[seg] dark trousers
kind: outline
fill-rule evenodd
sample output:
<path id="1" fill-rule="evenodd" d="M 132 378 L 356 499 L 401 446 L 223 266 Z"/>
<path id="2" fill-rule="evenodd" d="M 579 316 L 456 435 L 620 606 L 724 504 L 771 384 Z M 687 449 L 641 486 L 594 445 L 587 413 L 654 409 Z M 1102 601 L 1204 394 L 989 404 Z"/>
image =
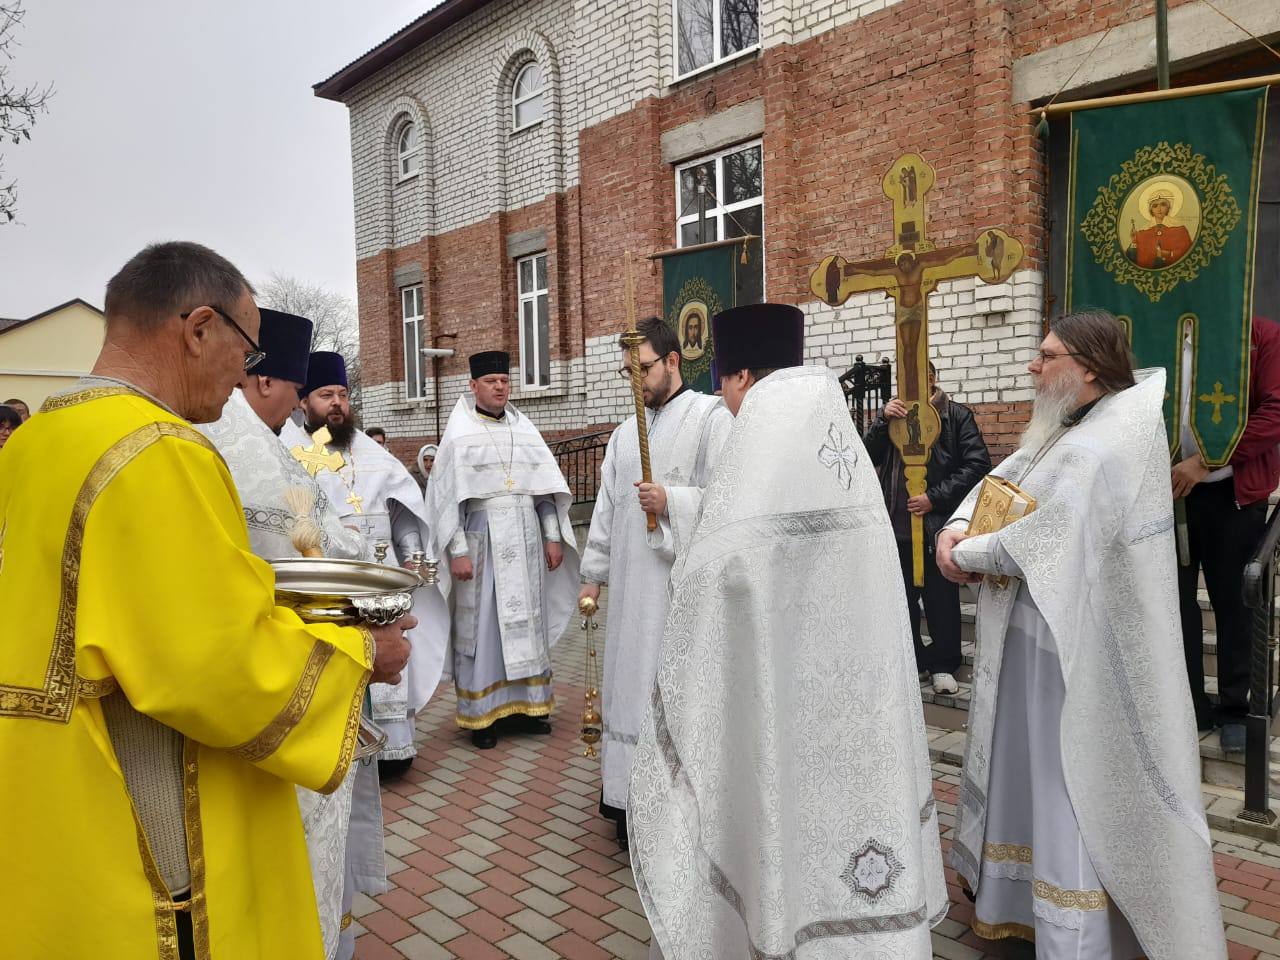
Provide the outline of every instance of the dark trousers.
<path id="1" fill-rule="evenodd" d="M 912 545 L 910 541 L 898 541 L 898 549 L 905 588 L 918 670 L 933 673 L 954 673 L 962 664 L 959 586 L 945 579 L 939 570 L 933 553 L 926 549 L 924 560 L 924 588 L 914 586 L 912 567 Z M 921 602 L 933 642 L 928 646 L 923 646 L 921 632 Z"/>
<path id="2" fill-rule="evenodd" d="M 1224 722 L 1242 722 L 1248 710 L 1252 616 L 1242 599 L 1243 570 L 1259 542 L 1266 524 L 1266 500 L 1239 509 L 1234 502 L 1234 481 L 1230 478 L 1196 485 L 1186 499 L 1190 565 L 1178 568 L 1179 598 L 1186 665 L 1197 719 L 1202 725 L 1214 715 L 1204 688 L 1202 615 L 1197 599 L 1197 581 L 1202 570 L 1216 622 L 1219 698 L 1218 718 Z"/>

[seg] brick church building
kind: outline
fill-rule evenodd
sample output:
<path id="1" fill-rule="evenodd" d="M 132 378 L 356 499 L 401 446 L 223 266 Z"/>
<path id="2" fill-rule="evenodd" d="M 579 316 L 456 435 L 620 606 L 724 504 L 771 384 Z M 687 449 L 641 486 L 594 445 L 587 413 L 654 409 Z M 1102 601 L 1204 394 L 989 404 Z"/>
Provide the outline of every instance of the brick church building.
<path id="1" fill-rule="evenodd" d="M 1026 244 L 1028 257 L 1009 282 L 994 287 L 973 279 L 943 283 L 929 301 L 931 350 L 948 393 L 973 406 L 996 456 L 1010 451 L 1033 396 L 1026 369 L 1062 283 L 1063 120 L 1044 149 L 1035 135 L 1032 108 L 1056 95 L 1069 99 L 1154 86 L 1154 2 L 1095 0 L 446 0 L 314 88 L 349 108 L 355 201 L 364 423 L 384 426 L 397 453 L 406 457 L 437 434 L 467 382 L 466 355 L 482 349 L 503 348 L 513 356 L 513 400 L 550 436 L 569 436 L 617 422 L 631 410 L 615 341 L 625 322 L 623 255 L 637 256 L 640 316 L 661 310 L 661 268 L 645 257 L 667 248 L 754 232 L 763 237 L 762 280 L 766 299 L 800 304 L 807 315 L 807 357 L 842 372 L 861 354 L 871 363 L 894 352 L 893 303 L 881 294 L 860 294 L 838 309 L 817 301 L 809 289 L 809 274 L 828 253 L 859 260 L 880 255 L 892 241 L 891 209 L 880 188 L 881 175 L 902 152 L 917 151 L 938 170 L 928 210 L 930 238 L 941 245 L 968 241 L 986 226 L 1001 226 Z M 1280 71 L 1280 64 L 1218 13 L 1195 0 L 1170 0 L 1169 29 L 1174 85 Z M 1258 303 L 1276 303 L 1280 234 L 1280 111 L 1272 109 L 1259 224 Z M 1219 9 L 1264 38 L 1280 35 L 1280 5 L 1273 0 L 1215 0 Z M 712 193 L 700 222 L 694 185 L 700 173 Z M 454 348 L 451 359 L 422 358 L 420 349 Z"/>

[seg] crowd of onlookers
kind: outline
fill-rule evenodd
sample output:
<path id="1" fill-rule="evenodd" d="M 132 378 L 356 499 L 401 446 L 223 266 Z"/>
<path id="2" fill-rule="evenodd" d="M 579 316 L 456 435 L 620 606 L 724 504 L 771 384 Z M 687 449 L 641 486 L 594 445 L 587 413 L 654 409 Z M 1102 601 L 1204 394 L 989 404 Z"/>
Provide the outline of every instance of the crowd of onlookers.
<path id="1" fill-rule="evenodd" d="M 29 406 L 23 401 L 16 398 L 10 398 L 0 405 L 0 449 L 4 446 L 10 436 L 30 415 Z"/>

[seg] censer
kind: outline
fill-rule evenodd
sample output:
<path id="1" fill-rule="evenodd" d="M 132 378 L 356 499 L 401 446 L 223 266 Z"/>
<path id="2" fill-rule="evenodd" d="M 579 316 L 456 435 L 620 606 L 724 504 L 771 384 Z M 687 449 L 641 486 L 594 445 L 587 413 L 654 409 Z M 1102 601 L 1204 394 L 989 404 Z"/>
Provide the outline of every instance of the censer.
<path id="1" fill-rule="evenodd" d="M 582 628 L 585 633 L 585 707 L 582 715 L 580 738 L 585 745 L 583 756 L 593 758 L 597 756 L 595 746 L 602 738 L 602 717 L 596 706 L 596 701 L 599 696 L 599 681 L 600 669 L 595 640 L 595 633 L 599 628 L 594 618 L 598 610 L 597 602 L 588 597 L 579 599 L 579 611 L 583 615 Z"/>
<path id="2" fill-rule="evenodd" d="M 276 602 L 295 611 L 304 622 L 352 626 L 360 624 L 387 625 L 397 621 L 412 609 L 414 590 L 420 586 L 437 583 L 438 561 L 426 559 L 422 551 L 413 554 L 414 570 L 363 561 L 316 557 L 287 558 L 270 561 L 276 577 Z M 355 760 L 365 760 L 376 757 L 386 743 L 387 736 L 377 725 L 362 715 Z"/>

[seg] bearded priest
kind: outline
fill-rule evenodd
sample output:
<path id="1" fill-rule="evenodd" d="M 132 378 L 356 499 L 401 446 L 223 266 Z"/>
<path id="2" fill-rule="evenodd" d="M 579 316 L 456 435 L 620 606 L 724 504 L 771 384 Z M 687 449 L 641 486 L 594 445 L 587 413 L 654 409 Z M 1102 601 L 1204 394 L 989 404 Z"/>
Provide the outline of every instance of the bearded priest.
<path id="1" fill-rule="evenodd" d="M 405 467 L 393 454 L 360 430 L 349 400 L 346 363 L 339 353 L 320 351 L 311 353 L 307 381 L 300 393 L 306 431 L 290 420 L 280 434 L 294 456 L 303 461 L 337 452 L 342 462 L 332 459 L 318 469 L 314 476 L 345 523 L 360 529 L 369 544 L 364 560 L 389 562 L 412 568 L 415 554 L 426 556 L 429 539 L 425 508 L 420 489 Z M 379 757 L 379 770 L 384 779 L 404 774 L 416 754 L 413 719 L 437 689 L 443 670 L 448 618 L 443 597 L 434 585 L 415 590 L 413 612 L 420 625 L 409 634 L 414 647 L 410 665 L 399 685 L 370 687 L 371 717 L 389 738 Z M 312 436 L 325 427 L 331 439 L 325 446 Z"/>
<path id="2" fill-rule="evenodd" d="M 581 568 L 584 583 L 579 596 L 598 601 L 602 584 L 611 583 L 603 681 L 602 814 L 615 822 L 619 844 L 626 846 L 626 804 L 634 746 L 649 700 L 667 613 L 667 587 L 674 558 L 694 525 L 705 486 L 734 419 L 719 399 L 692 391 L 681 381 L 679 341 L 673 329 L 658 317 L 650 317 L 636 326 L 645 341 L 638 348 L 654 483 L 642 483 L 636 416 L 626 418 L 610 436 L 600 470 L 600 482 Z M 630 350 L 622 341 L 619 374 L 630 380 Z M 647 531 L 646 508 L 658 516 L 658 531 Z"/>
<path id="3" fill-rule="evenodd" d="M 1036 389 L 1035 407 L 1019 450 L 994 471 L 1035 499 L 1034 511 L 993 532 L 966 537 L 982 486 L 974 489 L 937 538 L 937 563 L 955 582 L 979 582 L 977 656 L 952 863 L 976 896 L 974 929 L 981 937 L 1034 939 L 1039 958 L 1130 958 L 1215 960 L 1227 956 L 1208 831 L 1202 803 L 1196 726 L 1181 647 L 1168 445 L 1163 420 L 1165 373 L 1155 369 L 1136 382 L 1126 331 L 1116 318 L 1100 310 L 1056 318 L 1029 367 Z"/>
<path id="4" fill-rule="evenodd" d="M 757 303 L 716 314 L 713 330 L 723 398 L 736 419 L 704 493 L 699 517 L 672 571 L 671 604 L 649 709 L 636 747 L 628 810 L 632 861 L 638 891 L 653 930 L 651 955 L 680 960 L 802 955 L 817 960 L 852 957 L 923 960 L 932 956 L 930 930 L 948 911 L 936 813 L 911 632 L 895 541 L 875 471 L 855 431 L 835 376 L 825 367 L 803 367 L 803 313 L 793 306 Z"/>
<path id="5" fill-rule="evenodd" d="M 568 514 L 571 498 L 564 476 L 537 428 L 510 402 L 509 354 L 487 350 L 469 357 L 470 394 L 459 398 L 440 441 L 426 493 L 436 549 L 449 555 L 449 576 L 440 578 L 452 604 L 451 665 L 457 696 L 456 724 L 470 733 L 478 750 L 495 747 L 500 725 L 514 732 L 549 734 L 549 717 L 554 705 L 550 653 L 575 609 L 579 565 L 575 540 Z"/>

